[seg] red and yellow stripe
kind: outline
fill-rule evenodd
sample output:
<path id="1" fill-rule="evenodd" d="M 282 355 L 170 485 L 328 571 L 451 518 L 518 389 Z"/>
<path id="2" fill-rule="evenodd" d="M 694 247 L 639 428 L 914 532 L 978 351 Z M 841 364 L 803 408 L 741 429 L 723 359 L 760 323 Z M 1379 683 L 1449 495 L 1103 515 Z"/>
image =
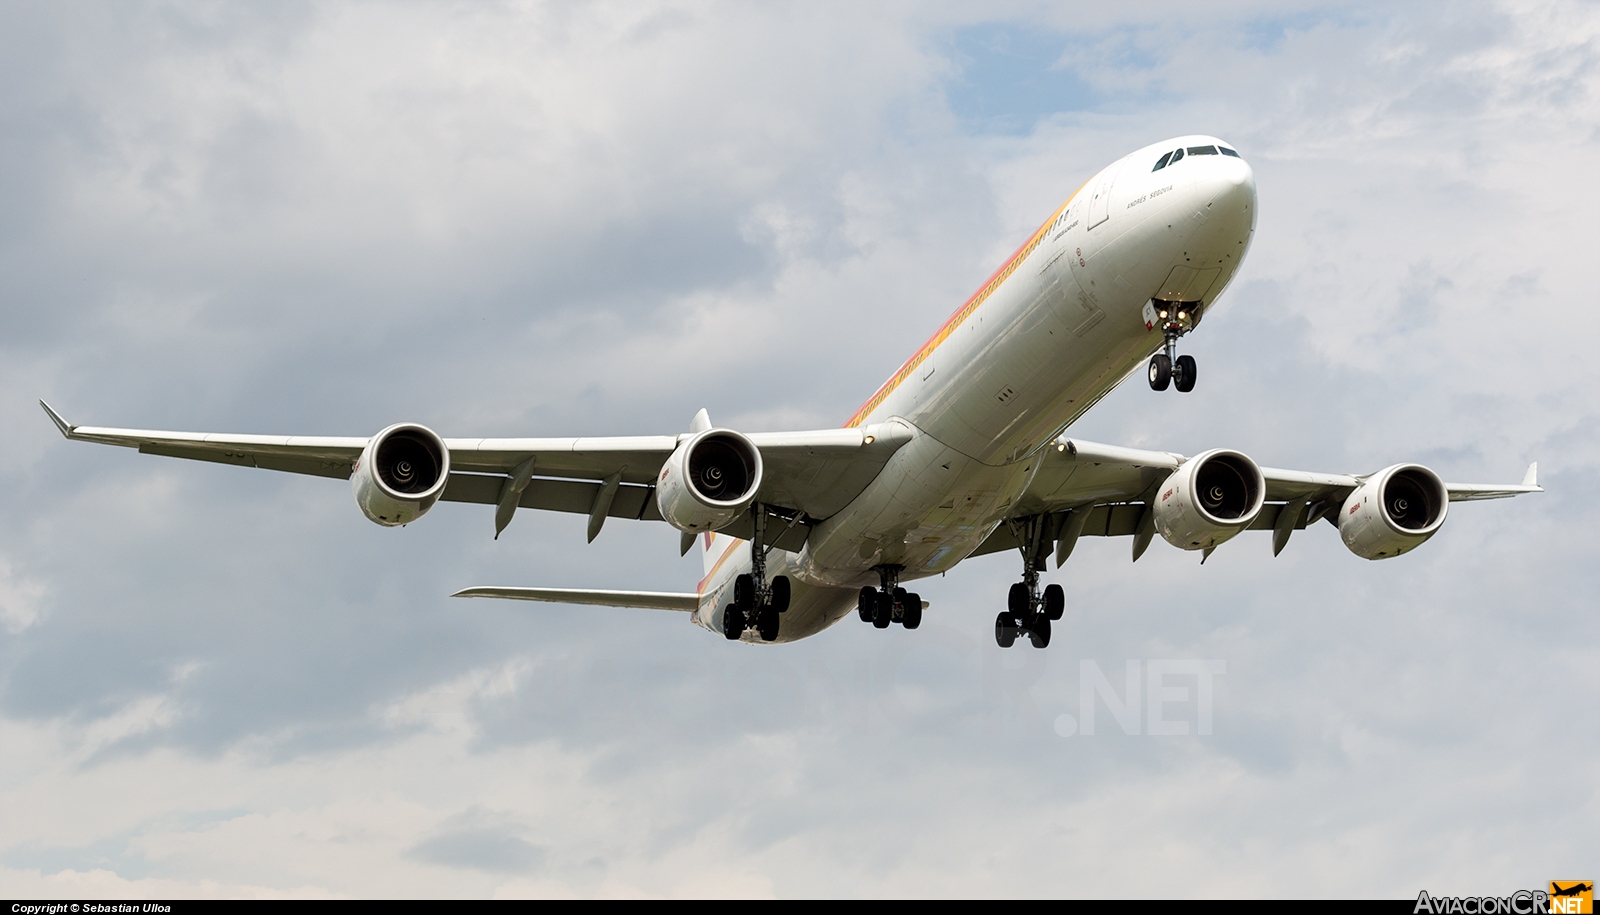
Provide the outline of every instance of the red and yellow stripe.
<path id="1" fill-rule="evenodd" d="M 713 566 L 696 585 L 696 594 L 703 594 L 705 588 L 715 577 L 723 565 L 732 555 L 737 545 L 745 541 L 730 537 L 730 542 Z M 711 535 L 707 533 L 708 547 Z"/>
<path id="2" fill-rule="evenodd" d="M 1055 212 L 1017 250 L 929 339 L 925 344 L 902 365 L 844 424 L 845 428 L 859 426 L 907 378 L 920 366 L 935 349 L 959 327 L 1021 264 L 1044 239 L 1049 227 L 1070 205 L 1083 188 L 1081 187 Z"/>

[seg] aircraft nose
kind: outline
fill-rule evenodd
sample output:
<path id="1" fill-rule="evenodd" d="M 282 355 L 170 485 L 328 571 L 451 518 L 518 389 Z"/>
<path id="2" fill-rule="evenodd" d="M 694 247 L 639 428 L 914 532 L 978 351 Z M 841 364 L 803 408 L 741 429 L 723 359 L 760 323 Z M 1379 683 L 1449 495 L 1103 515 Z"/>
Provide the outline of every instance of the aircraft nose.
<path id="1" fill-rule="evenodd" d="M 1248 164 L 1239 159 L 1229 158 L 1213 163 L 1213 173 L 1205 183 L 1209 198 L 1207 202 L 1211 209 L 1230 214 L 1245 211 L 1254 212 L 1256 201 L 1256 190 L 1252 170 Z"/>

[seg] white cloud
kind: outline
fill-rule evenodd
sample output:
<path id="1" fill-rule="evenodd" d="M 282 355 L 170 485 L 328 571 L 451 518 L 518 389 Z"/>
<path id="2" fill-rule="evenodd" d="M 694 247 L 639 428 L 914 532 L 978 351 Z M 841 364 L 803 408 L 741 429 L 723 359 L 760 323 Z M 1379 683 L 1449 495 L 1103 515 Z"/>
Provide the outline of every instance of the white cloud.
<path id="1" fill-rule="evenodd" d="M 285 890 L 253 886 L 236 886 L 208 880 L 191 881 L 155 878 L 127 880 L 108 870 L 94 869 L 82 872 L 70 869 L 46 875 L 37 870 L 0 868 L 0 885 L 17 898 L 64 899 L 273 899 L 334 898 L 315 887 L 299 887 Z"/>
<path id="2" fill-rule="evenodd" d="M 37 623 L 41 617 L 40 603 L 46 592 L 44 585 L 17 575 L 8 561 L 0 557 L 0 624 L 11 634 L 18 634 Z"/>

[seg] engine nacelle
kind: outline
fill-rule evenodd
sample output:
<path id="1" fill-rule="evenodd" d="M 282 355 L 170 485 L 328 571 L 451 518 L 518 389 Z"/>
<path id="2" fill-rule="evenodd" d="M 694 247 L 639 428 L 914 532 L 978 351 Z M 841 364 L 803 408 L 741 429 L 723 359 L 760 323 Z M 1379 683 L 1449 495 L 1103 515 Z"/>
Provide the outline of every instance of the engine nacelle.
<path id="1" fill-rule="evenodd" d="M 396 526 L 410 523 L 423 515 L 437 502 L 449 479 L 449 451 L 440 437 L 428 428 L 415 424 L 397 424 L 384 429 L 370 440 L 356 462 L 351 482 L 357 504 L 369 519 L 383 526 Z"/>
<path id="2" fill-rule="evenodd" d="M 1367 478 L 1344 502 L 1338 521 L 1342 541 L 1354 554 L 1370 560 L 1394 557 L 1410 551 L 1431 537 L 1443 525 L 1448 509 L 1448 490 L 1437 474 L 1420 464 L 1398 464 L 1385 469 Z"/>
<path id="3" fill-rule="evenodd" d="M 683 532 L 702 532 L 718 530 L 733 521 L 751 505 L 762 483 L 763 463 L 759 450 L 746 436 L 728 429 L 710 429 L 698 433 L 681 444 L 666 461 L 659 476 L 656 497 L 661 516 L 670 524 Z"/>
<path id="4" fill-rule="evenodd" d="M 1263 474 L 1253 460 L 1238 451 L 1217 449 L 1202 453 L 1185 462 L 1161 484 L 1154 506 L 1156 528 L 1167 542 L 1187 551 L 1211 548 L 1233 537 L 1252 523 L 1262 508 L 1266 488 Z"/>

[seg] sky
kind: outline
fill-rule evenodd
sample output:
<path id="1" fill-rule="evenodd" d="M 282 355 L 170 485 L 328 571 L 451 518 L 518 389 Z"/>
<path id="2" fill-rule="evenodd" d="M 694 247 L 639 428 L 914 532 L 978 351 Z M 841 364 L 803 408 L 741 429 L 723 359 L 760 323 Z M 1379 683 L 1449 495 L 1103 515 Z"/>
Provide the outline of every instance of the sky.
<path id="1" fill-rule="evenodd" d="M 1600 198 L 1600 7 L 1582 3 L 1321 3 L 124 3 L 0 5 L 0 423 L 0 844 L 0 895 L 44 897 L 323 896 L 1334 896 L 1497 895 L 1596 873 L 1600 784 L 1600 541 L 1594 536 L 1600 412 L 1593 390 L 1595 200 Z M 1260 213 L 1254 245 L 1233 285 L 1185 345 L 1204 375 L 1187 396 L 1126 382 L 1072 429 L 1077 438 L 1184 452 L 1237 447 L 1267 466 L 1358 473 L 1418 460 L 1454 482 L 1517 482 L 1536 459 L 1544 495 L 1454 506 L 1441 533 L 1412 555 L 1374 563 L 1352 556 L 1327 524 L 1296 534 L 1277 559 L 1265 534 L 1240 536 L 1206 562 L 1158 542 L 1134 565 L 1127 539 L 1086 539 L 1059 571 L 1069 607 L 1047 651 L 996 648 L 991 625 L 1021 560 L 997 553 L 916 586 L 930 606 L 917 632 L 844 622 L 811 639 L 778 647 L 731 644 L 672 613 L 449 599 L 469 584 L 690 591 L 701 569 L 668 526 L 613 521 L 588 545 L 584 517 L 521 513 L 496 542 L 489 507 L 447 504 L 402 530 L 368 523 L 340 481 L 158 458 L 64 441 L 36 404 L 41 397 L 79 424 L 227 432 L 364 435 L 406 420 L 458 437 L 678 433 L 703 406 L 718 424 L 751 431 L 837 427 L 1053 209 L 1101 167 L 1141 146 L 1197 131 L 1226 138 L 1255 168 Z M 1078 725 L 1095 674 L 1123 698 L 1162 660 L 1212 662 L 1211 734 L 1200 732 L 1199 678 L 1163 680 L 1172 702 L 1121 727 L 1101 698 L 1095 734 Z"/>

